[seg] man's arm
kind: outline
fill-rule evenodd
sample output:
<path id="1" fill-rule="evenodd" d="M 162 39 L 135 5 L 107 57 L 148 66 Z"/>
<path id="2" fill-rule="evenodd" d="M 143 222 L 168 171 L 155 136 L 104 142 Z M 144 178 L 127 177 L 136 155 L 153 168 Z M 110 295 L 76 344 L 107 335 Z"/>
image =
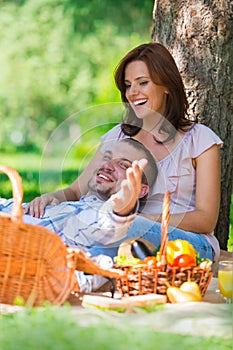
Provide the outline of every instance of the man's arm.
<path id="1" fill-rule="evenodd" d="M 142 172 L 147 163 L 146 159 L 138 162 L 133 162 L 132 167 L 127 170 L 126 180 L 124 180 L 119 191 L 113 196 L 99 207 L 89 205 L 86 209 L 81 211 L 78 215 L 72 215 L 66 222 L 62 231 L 63 236 L 68 237 L 74 241 L 79 246 L 89 248 L 94 245 L 97 244 L 109 245 L 122 239 L 126 236 L 129 228 L 137 212 L 137 202 L 142 192 L 142 186 L 145 186 L 143 193 L 144 194 L 145 187 L 147 191 L 149 186 L 141 184 Z"/>

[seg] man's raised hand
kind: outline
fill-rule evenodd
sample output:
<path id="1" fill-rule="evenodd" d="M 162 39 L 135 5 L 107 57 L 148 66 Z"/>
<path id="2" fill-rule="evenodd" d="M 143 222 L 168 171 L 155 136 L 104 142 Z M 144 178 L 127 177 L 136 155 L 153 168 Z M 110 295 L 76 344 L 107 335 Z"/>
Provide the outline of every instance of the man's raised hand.
<path id="1" fill-rule="evenodd" d="M 137 201 L 141 196 L 142 184 L 142 177 L 143 171 L 147 164 L 147 159 L 142 159 L 138 161 L 137 160 L 133 162 L 131 167 L 127 169 L 126 174 L 126 179 L 122 181 L 120 190 L 115 194 L 110 197 L 113 202 L 113 211 L 119 215 L 128 215 L 134 208 Z"/>

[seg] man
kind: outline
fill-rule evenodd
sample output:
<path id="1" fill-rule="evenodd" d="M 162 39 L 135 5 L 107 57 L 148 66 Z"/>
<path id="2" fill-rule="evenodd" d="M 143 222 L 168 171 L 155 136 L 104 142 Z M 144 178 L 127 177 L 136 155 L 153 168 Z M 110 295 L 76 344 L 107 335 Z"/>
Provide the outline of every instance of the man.
<path id="1" fill-rule="evenodd" d="M 107 150 L 103 155 L 103 159 L 94 172 L 88 184 L 89 192 L 78 201 L 72 202 L 63 202 L 54 206 L 46 206 L 44 214 L 41 218 L 36 218 L 29 215 L 24 215 L 24 222 L 45 227 L 57 233 L 66 245 L 72 247 L 78 247 L 86 251 L 99 244 L 104 246 L 113 244 L 123 239 L 127 234 L 128 229 L 132 222 L 139 207 L 138 198 L 145 198 L 157 175 L 157 168 L 153 157 L 149 151 L 140 143 L 132 139 L 124 139 L 113 146 L 112 150 Z M 12 208 L 12 200 L 7 200 L 0 203 L 0 211 L 6 212 L 10 213 Z"/>
<path id="2" fill-rule="evenodd" d="M 142 199 L 146 197 L 150 188 L 155 180 L 157 175 L 157 167 L 153 157 L 149 151 L 140 143 L 132 139 L 124 139 L 113 146 L 112 150 L 107 150 L 103 155 L 103 159 L 94 172 L 88 184 L 89 192 L 78 201 L 72 202 L 65 202 L 55 205 L 46 207 L 44 214 L 41 218 L 36 218 L 29 215 L 24 215 L 24 222 L 45 227 L 57 233 L 66 245 L 72 247 L 78 247 L 91 253 L 92 248 L 100 246 L 102 251 L 95 258 L 95 262 L 104 268 L 111 268 L 113 264 L 112 260 L 110 256 L 102 255 L 104 248 L 113 245 L 115 254 L 120 243 L 126 236 L 129 227 L 133 221 L 139 207 L 138 199 Z M 95 291 L 107 281 L 105 278 L 95 275 L 86 275 L 80 271 L 76 271 L 76 274 L 81 292 L 88 292 Z M 11 213 L 13 200 L 8 200 L 0 199 L 0 211 Z M 28 205 L 24 203 L 24 208 Z"/>

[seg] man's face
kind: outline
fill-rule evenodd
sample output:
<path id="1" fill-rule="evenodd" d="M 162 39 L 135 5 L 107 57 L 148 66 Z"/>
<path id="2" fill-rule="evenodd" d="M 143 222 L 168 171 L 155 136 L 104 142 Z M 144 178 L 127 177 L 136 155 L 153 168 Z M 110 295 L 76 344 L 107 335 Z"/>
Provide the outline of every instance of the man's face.
<path id="1" fill-rule="evenodd" d="M 113 147 L 111 151 L 106 151 L 103 156 L 102 160 L 99 165 L 98 169 L 95 170 L 92 177 L 89 181 L 89 190 L 93 195 L 93 191 L 100 199 L 107 200 L 111 195 L 116 193 L 120 189 L 120 185 L 122 181 L 126 178 L 126 171 L 131 165 L 134 160 L 139 160 L 143 158 L 144 154 L 139 150 L 128 144 L 119 142 Z"/>

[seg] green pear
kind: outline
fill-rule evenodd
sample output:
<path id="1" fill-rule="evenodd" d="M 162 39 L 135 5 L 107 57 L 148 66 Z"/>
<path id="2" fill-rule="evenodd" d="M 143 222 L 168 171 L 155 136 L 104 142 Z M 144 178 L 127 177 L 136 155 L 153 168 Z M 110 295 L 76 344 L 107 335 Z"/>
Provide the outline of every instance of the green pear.
<path id="1" fill-rule="evenodd" d="M 180 288 L 176 287 L 169 287 L 167 290 L 167 295 L 171 303 L 178 303 L 195 302 L 200 301 L 199 297 L 192 293 L 183 291 Z"/>
<path id="2" fill-rule="evenodd" d="M 198 285 L 196 282 L 185 282 L 181 285 L 180 289 L 181 291 L 186 292 L 193 293 L 191 294 L 195 295 L 198 300 L 196 301 L 202 301 L 202 297 L 199 286 Z"/>

